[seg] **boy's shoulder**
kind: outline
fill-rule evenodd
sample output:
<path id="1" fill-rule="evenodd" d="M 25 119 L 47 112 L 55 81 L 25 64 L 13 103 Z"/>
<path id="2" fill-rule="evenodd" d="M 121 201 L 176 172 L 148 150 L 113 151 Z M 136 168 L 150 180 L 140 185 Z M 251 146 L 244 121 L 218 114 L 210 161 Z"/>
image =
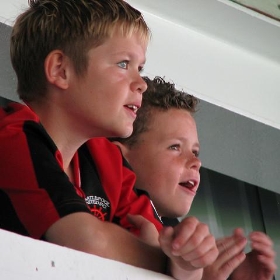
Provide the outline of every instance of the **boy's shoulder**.
<path id="1" fill-rule="evenodd" d="M 86 144 L 94 160 L 97 161 L 102 164 L 113 164 L 117 166 L 123 165 L 122 164 L 122 160 L 123 161 L 122 155 L 118 147 L 109 141 L 107 138 L 103 137 L 97 137 L 89 140 L 88 140 Z"/>
<path id="2" fill-rule="evenodd" d="M 93 138 L 89 140 L 86 144 L 90 152 L 91 156 L 99 170 L 101 173 L 101 170 L 110 170 L 111 174 L 117 173 L 118 174 L 135 174 L 131 169 L 127 167 L 123 156 L 118 146 L 113 143 L 105 137 L 97 138 Z"/>
<path id="3" fill-rule="evenodd" d="M 94 149 L 98 149 L 98 150 L 106 152 L 107 151 L 111 151 L 116 152 L 119 154 L 120 154 L 119 149 L 105 137 L 96 137 L 87 141 L 87 146 L 88 146 Z"/>
<path id="4" fill-rule="evenodd" d="M 0 120 L 1 126 L 2 128 L 8 125 L 15 124 L 23 123 L 26 121 L 33 121 L 39 123 L 39 118 L 27 105 L 16 102 L 11 102 L 5 106 L 0 108 Z"/>

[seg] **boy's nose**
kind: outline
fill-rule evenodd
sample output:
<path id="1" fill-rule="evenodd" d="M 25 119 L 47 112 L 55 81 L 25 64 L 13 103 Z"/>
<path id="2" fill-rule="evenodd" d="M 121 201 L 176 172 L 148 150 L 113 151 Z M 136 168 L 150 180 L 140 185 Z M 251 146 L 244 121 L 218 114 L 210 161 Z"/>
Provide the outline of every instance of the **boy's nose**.
<path id="1" fill-rule="evenodd" d="M 136 79 L 134 83 L 133 84 L 133 91 L 139 92 L 141 94 L 147 90 L 147 85 L 146 83 L 140 75 L 136 78 Z"/>
<path id="2" fill-rule="evenodd" d="M 192 168 L 198 170 L 200 169 L 202 164 L 200 159 L 198 157 L 194 156 L 193 157 L 192 159 L 187 161 L 188 168 Z"/>
<path id="3" fill-rule="evenodd" d="M 141 78 L 141 94 L 145 92 L 147 89 L 147 85 L 145 81 L 144 81 L 142 77 Z"/>

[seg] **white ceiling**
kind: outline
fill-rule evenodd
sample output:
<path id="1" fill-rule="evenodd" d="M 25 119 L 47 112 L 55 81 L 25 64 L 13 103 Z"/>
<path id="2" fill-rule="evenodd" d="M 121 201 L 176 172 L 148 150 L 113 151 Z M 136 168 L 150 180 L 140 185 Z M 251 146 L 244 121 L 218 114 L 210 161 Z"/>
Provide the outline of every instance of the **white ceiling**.
<path id="1" fill-rule="evenodd" d="M 179 25 L 213 36 L 219 40 L 225 41 L 256 52 L 268 57 L 275 61 L 280 62 L 280 54 L 279 50 L 280 40 L 280 22 L 241 6 L 229 0 L 135 0 L 126 0 L 131 4 L 139 8 L 144 11 Z M 19 13 L 27 7 L 28 0 L 11 0 L 0 2 L 0 21 L 7 24 L 12 25 L 15 18 Z M 276 12 L 280 18 L 280 10 L 277 5 L 280 5 L 280 0 L 237 0 L 238 2 L 257 7 L 265 11 L 271 11 L 275 16 Z"/>
<path id="2" fill-rule="evenodd" d="M 280 63 L 280 53 L 279 49 L 280 43 L 280 22 L 246 8 L 227 0 L 138 0 L 128 0 L 129 3 L 138 7 L 142 10 L 174 23 L 215 38 L 215 39 L 247 49 L 251 52 L 255 52 L 272 60 Z"/>

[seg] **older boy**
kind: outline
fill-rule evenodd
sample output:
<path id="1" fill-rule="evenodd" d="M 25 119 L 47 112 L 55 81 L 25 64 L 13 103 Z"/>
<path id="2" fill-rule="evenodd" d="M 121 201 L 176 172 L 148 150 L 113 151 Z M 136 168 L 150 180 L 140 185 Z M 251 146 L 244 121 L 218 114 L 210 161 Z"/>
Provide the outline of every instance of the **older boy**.
<path id="1" fill-rule="evenodd" d="M 183 92 L 176 90 L 174 84 L 166 82 L 158 76 L 152 80 L 145 76 L 149 88 L 143 95 L 142 107 L 138 110 L 132 135 L 125 139 L 118 139 L 116 143 L 121 149 L 123 154 L 135 172 L 137 177 L 136 187 L 149 193 L 159 215 L 165 224 L 164 217 L 172 218 L 180 217 L 188 213 L 198 188 L 200 180 L 199 170 L 201 166 L 199 158 L 199 144 L 195 122 L 192 115 L 195 111 L 198 100 L 194 97 Z M 260 232 L 253 232 L 250 236 L 252 251 L 246 258 L 243 252 L 246 240 L 241 229 L 236 229 L 231 237 L 227 237 L 217 241 L 220 254 L 214 264 L 204 269 L 203 279 L 225 280 L 231 273 L 231 279 L 238 280 L 272 280 L 276 267 L 274 260 L 275 256 L 272 246 L 272 242 L 268 236 Z M 176 218 L 175 224 L 179 223 Z"/>
<path id="2" fill-rule="evenodd" d="M 109 137 L 116 136 L 125 137 L 130 136 L 137 109 L 141 106 L 142 94 L 147 88 L 139 73 L 144 65 L 147 43 L 150 36 L 149 30 L 140 13 L 122 0 L 31 0 L 29 9 L 18 17 L 13 28 L 11 39 L 11 60 L 18 78 L 18 94 L 26 105 L 14 103 L 0 110 L 0 228 L 35 238 L 42 239 L 64 246 L 160 272 L 165 272 L 166 257 L 158 245 L 158 234 L 153 224 L 160 230 L 162 225 L 155 217 L 148 198 L 142 194 L 139 198 L 133 190 L 135 175 L 127 168 L 122 166 L 122 157 L 117 147 L 99 136 Z M 170 258 L 170 274 L 179 279 L 184 277 L 215 260 L 218 254 L 214 239 L 207 227 L 203 226 L 196 220 L 192 220 L 194 231 L 199 227 L 201 243 L 185 245 L 186 235 L 182 233 L 189 223 L 180 228 L 175 238 L 167 231 L 161 231 L 162 248 Z M 118 225 L 138 234 L 144 242 Z M 138 214 L 144 216 L 146 220 L 141 220 L 139 216 L 126 216 L 130 214 Z"/>

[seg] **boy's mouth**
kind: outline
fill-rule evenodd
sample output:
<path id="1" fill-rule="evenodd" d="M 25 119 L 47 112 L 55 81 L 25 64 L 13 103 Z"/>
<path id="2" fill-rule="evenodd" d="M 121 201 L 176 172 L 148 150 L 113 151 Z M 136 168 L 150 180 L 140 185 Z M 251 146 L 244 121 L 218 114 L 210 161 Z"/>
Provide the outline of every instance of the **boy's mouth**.
<path id="1" fill-rule="evenodd" d="M 139 108 L 139 106 L 133 105 L 126 105 L 126 107 L 127 107 L 131 110 L 136 114 Z"/>
<path id="2" fill-rule="evenodd" d="M 195 193 L 196 193 L 197 189 L 197 185 L 198 185 L 196 181 L 192 180 L 189 180 L 185 182 L 180 182 L 179 185 L 190 190 Z"/>

